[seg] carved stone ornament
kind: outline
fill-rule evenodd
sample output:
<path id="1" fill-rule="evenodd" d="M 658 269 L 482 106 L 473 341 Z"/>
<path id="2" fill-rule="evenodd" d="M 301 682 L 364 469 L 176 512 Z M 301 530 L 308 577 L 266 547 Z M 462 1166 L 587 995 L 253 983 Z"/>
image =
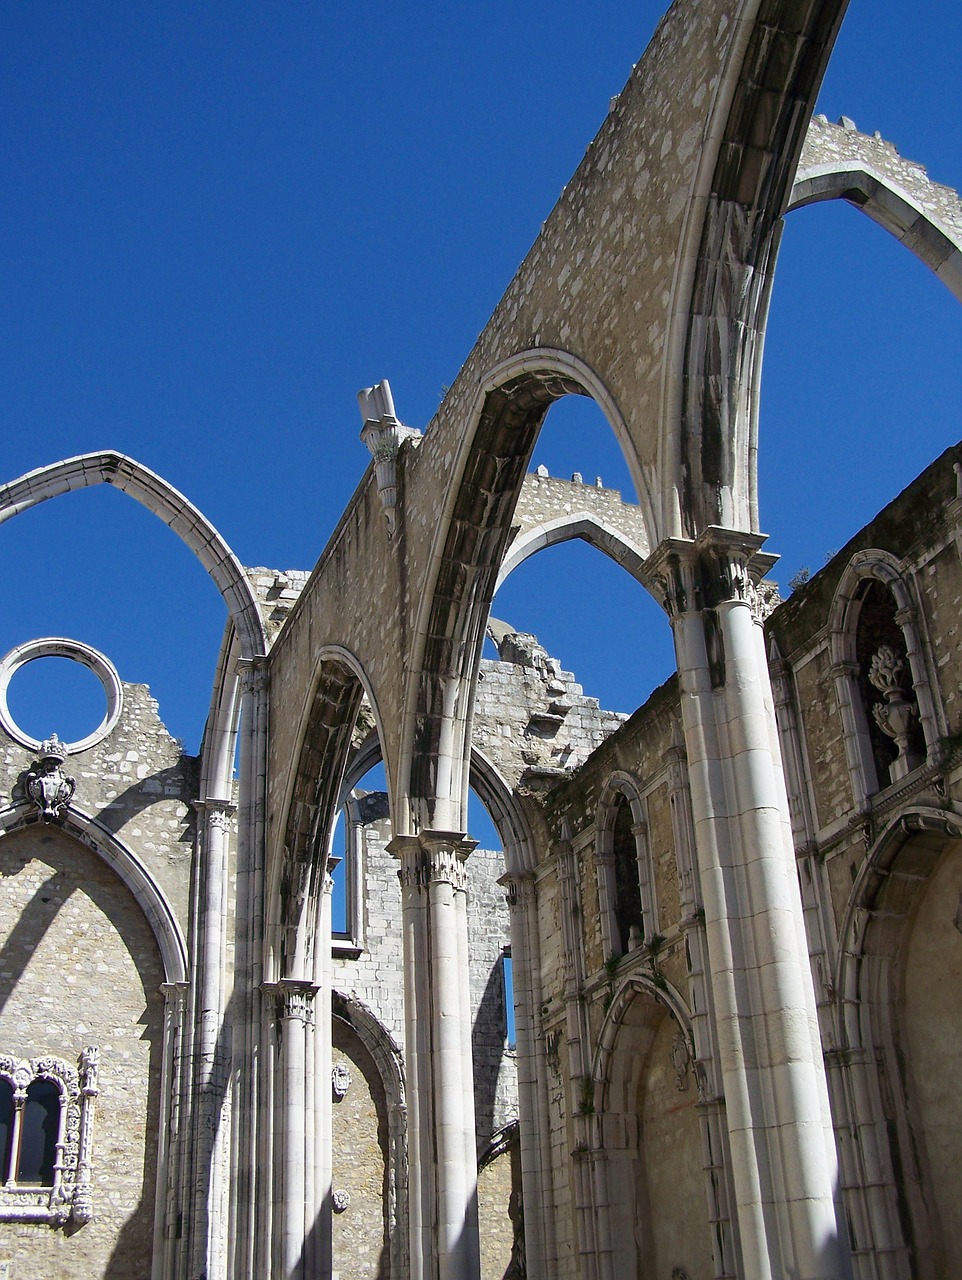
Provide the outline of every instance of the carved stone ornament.
<path id="1" fill-rule="evenodd" d="M 27 793 L 37 806 L 45 823 L 63 818 L 75 790 L 75 780 L 64 773 L 63 766 L 67 753 L 64 745 L 55 734 L 42 743 L 39 762 L 27 773 L 26 784 Z"/>
<path id="2" fill-rule="evenodd" d="M 341 1190 L 335 1190 L 332 1194 L 332 1207 L 334 1212 L 339 1214 L 345 1212 L 350 1204 L 350 1196 L 348 1192 Z"/>
<path id="3" fill-rule="evenodd" d="M 77 1069 L 57 1057 L 45 1056 L 30 1060 L 0 1054 L 0 1079 L 6 1080 L 13 1089 L 12 1140 L 7 1147 L 11 1154 L 19 1148 L 17 1136 L 30 1086 L 39 1080 L 55 1084 L 60 1098 L 57 1150 L 51 1185 L 17 1184 L 15 1167 L 4 1169 L 0 1183 L 0 1221 L 35 1222 L 61 1226 L 70 1220 L 79 1225 L 89 1222 L 93 1215 L 91 1189 L 91 1147 L 94 1101 L 98 1093 L 98 1071 L 99 1049 L 90 1046 L 80 1054 Z"/>
<path id="4" fill-rule="evenodd" d="M 909 736 L 912 726 L 918 715 L 917 710 L 902 682 L 905 665 L 904 659 L 889 645 L 882 645 L 872 658 L 868 675 L 869 682 L 884 695 L 885 702 L 875 704 L 872 709 L 874 718 L 882 732 L 894 740 L 898 749 L 898 756 L 890 767 L 892 782 L 904 776 L 921 762 L 911 749 Z"/>
<path id="5" fill-rule="evenodd" d="M 393 535 L 396 525 L 397 489 L 396 458 L 404 440 L 420 438 L 421 432 L 405 426 L 397 418 L 389 382 L 385 379 L 371 387 L 362 389 L 357 395 L 363 423 L 361 439 L 370 452 L 374 461 L 377 491 L 383 507 L 389 533 Z"/>
<path id="6" fill-rule="evenodd" d="M 342 1063 L 336 1063 L 332 1070 L 332 1086 L 334 1094 L 339 1100 L 346 1096 L 352 1082 L 352 1078 L 349 1069 Z"/>
<path id="7" fill-rule="evenodd" d="M 672 1063 L 675 1071 L 675 1086 L 678 1091 L 685 1091 L 688 1086 L 688 1076 L 691 1062 L 689 1046 L 687 1038 L 680 1030 L 674 1035 L 671 1048 Z"/>

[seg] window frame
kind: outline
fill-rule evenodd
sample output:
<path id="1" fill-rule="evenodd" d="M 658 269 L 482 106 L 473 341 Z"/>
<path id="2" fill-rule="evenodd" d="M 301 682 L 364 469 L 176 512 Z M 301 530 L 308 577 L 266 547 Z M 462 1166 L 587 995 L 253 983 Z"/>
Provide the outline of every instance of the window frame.
<path id="1" fill-rule="evenodd" d="M 5 1167 L 0 1168 L 0 1221 L 37 1222 L 60 1226 L 70 1220 L 81 1225 L 91 1220 L 90 1151 L 94 1100 L 98 1093 L 99 1049 L 89 1046 L 80 1054 L 76 1068 L 60 1058 L 48 1055 L 30 1059 L 0 1053 L 0 1078 L 8 1083 L 12 1091 L 11 1128 L 7 1151 L 0 1152 L 0 1160 L 5 1160 Z M 40 1082 L 52 1083 L 59 1097 L 58 1131 L 51 1182 L 47 1183 L 21 1182 L 17 1178 L 22 1150 L 24 1114 L 30 1088 Z"/>

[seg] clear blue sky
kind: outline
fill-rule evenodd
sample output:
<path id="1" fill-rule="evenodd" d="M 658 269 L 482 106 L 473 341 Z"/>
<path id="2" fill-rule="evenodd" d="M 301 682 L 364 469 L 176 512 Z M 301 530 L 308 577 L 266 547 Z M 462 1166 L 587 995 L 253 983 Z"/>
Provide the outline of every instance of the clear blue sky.
<path id="1" fill-rule="evenodd" d="M 2 478 L 93 448 L 118 447 L 164 475 L 207 514 L 246 564 L 310 568 L 368 462 L 358 438 L 357 388 L 388 376 L 403 420 L 423 428 L 648 40 L 662 7 L 653 3 L 356 5 L 11 1 L 0 16 L 3 188 L 0 402 L 5 420 Z M 819 206 L 790 216 L 769 331 L 761 427 L 762 524 L 783 561 L 773 575 L 784 583 L 803 563 L 815 568 L 945 446 L 962 436 L 962 312 L 945 289 L 881 231 L 847 207 Z M 49 504 L 0 528 L 5 604 L 0 622 L 0 652 L 37 635 L 66 634 L 104 649 L 127 679 L 150 683 L 171 731 L 197 749 L 224 615 L 216 590 L 174 537 L 121 495 L 100 489 Z M 962 12 L 955 4 L 922 2 L 907 28 L 904 5 L 853 0 L 818 108 L 884 134 L 946 184 L 962 186 Z M 605 704 L 630 711 L 671 669 L 667 626 L 641 592 L 580 543 L 529 562 L 496 602 L 495 613 L 536 632 Z M 563 403 L 553 410 L 534 457 L 557 475 L 580 471 L 621 487 L 625 473 L 610 435 Z M 75 736 L 65 704 L 25 727 Z M 10 692 L 22 720 L 36 697 L 25 670 Z"/>

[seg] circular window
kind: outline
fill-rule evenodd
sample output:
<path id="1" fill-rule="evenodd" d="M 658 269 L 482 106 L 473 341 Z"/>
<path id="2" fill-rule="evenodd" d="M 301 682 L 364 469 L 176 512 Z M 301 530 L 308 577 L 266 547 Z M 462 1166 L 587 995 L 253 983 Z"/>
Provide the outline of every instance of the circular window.
<path id="1" fill-rule="evenodd" d="M 9 695 L 11 683 L 18 672 L 29 664 L 37 664 L 36 668 L 24 674 L 14 690 L 14 704 L 30 728 L 44 735 L 46 727 L 34 714 L 41 688 L 49 698 L 51 692 L 67 707 L 70 724 L 49 724 L 50 734 L 65 728 L 68 733 L 79 732 L 86 724 L 95 723 L 99 712 L 104 711 L 99 724 L 92 732 L 63 744 L 67 754 L 77 754 L 102 741 L 116 725 L 122 706 L 122 691 L 118 674 L 107 658 L 91 647 L 69 639 L 55 637 L 31 641 L 12 650 L 0 663 L 0 724 L 9 736 L 22 745 L 34 750 L 41 749 L 42 738 L 26 731 L 11 712 Z M 79 680 L 66 668 L 74 663 L 89 670 L 100 682 L 101 690 L 91 689 L 89 681 Z"/>

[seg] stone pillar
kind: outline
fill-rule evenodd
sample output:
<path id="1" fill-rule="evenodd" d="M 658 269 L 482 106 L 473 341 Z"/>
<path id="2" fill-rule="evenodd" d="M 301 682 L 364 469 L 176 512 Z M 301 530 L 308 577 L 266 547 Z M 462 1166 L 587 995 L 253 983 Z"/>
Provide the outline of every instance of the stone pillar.
<path id="1" fill-rule="evenodd" d="M 287 1280 L 306 1280 L 306 1214 L 314 1206 L 306 1204 L 308 1146 L 313 1146 L 313 1125 L 308 1123 L 313 1114 L 313 1098 L 308 1099 L 308 1045 L 313 1046 L 314 999 L 318 988 L 310 981 L 287 978 L 264 986 L 265 994 L 273 994 L 276 1001 L 276 1015 L 279 1026 L 278 1074 L 279 1078 L 279 1114 L 275 1129 L 275 1210 L 273 1222 L 273 1265 L 271 1274 Z"/>
<path id="2" fill-rule="evenodd" d="M 499 882 L 505 887 L 510 916 L 512 967 L 514 988 L 521 1172 L 526 1268 L 531 1280 L 556 1274 L 551 1245 L 554 1236 L 552 1215 L 550 1129 L 547 1107 L 549 1089 L 543 1051 L 539 1051 L 537 1017 L 542 1004 L 541 971 L 536 888 L 533 872 L 506 874 Z"/>
<path id="3" fill-rule="evenodd" d="M 210 797 L 195 803 L 202 832 L 196 926 L 196 975 L 193 1006 L 194 1029 L 192 1110 L 190 1135 L 193 1151 L 191 1170 L 190 1276 L 218 1280 L 226 1275 L 226 1188 L 223 1177 L 229 1140 L 227 1132 L 230 1042 L 225 1019 L 226 950 L 229 897 L 229 844 L 236 806 L 223 798 Z"/>
<path id="4" fill-rule="evenodd" d="M 748 567 L 764 540 L 758 536 L 711 527 L 694 541 L 670 540 L 658 548 L 645 566 L 670 616 L 674 634 L 689 771 L 696 854 L 704 902 L 707 945 L 745 1280 L 837 1280 L 850 1275 L 849 1257 L 833 1202 L 839 1172 L 829 1118 L 827 1090 L 780 759 L 774 733 L 771 692 L 753 610 L 756 594 Z"/>
<path id="5" fill-rule="evenodd" d="M 271 1142 L 272 1089 L 270 1051 L 272 1043 L 262 1006 L 264 881 L 266 833 L 266 792 L 269 678 L 263 658 L 238 662 L 240 705 L 239 764 L 238 776 L 237 903 L 235 920 L 234 1131 L 232 1246 L 234 1275 L 267 1274 L 271 1211 Z M 234 752 L 225 752 L 231 766 Z"/>
<path id="6" fill-rule="evenodd" d="M 340 859 L 332 857 L 327 860 L 323 879 L 315 947 L 315 981 L 318 989 L 314 1001 L 312 1040 L 314 1103 L 314 1131 L 312 1171 L 312 1197 L 307 1206 L 310 1247 L 306 1275 L 322 1280 L 332 1274 L 332 1185 L 333 1117 L 332 1074 L 332 964 L 331 924 L 332 874 Z"/>
<path id="7" fill-rule="evenodd" d="M 476 1143 L 471 1045 L 471 1016 L 467 977 L 466 860 L 476 843 L 458 832 L 424 831 L 417 836 L 397 835 L 387 847 L 400 861 L 405 979 L 405 1055 L 408 1107 L 410 1224 L 412 1280 L 477 1280 L 479 1273 Z"/>
<path id="8" fill-rule="evenodd" d="M 189 991 L 188 982 L 163 982 L 160 987 L 164 997 L 164 1028 L 161 1067 L 161 1123 L 157 1156 L 156 1191 L 154 1218 L 154 1243 L 151 1275 L 153 1280 L 165 1280 L 174 1275 L 174 1240 L 176 1229 L 177 1194 L 180 1184 L 184 1136 L 181 1123 L 183 1035 L 185 1013 Z"/>

